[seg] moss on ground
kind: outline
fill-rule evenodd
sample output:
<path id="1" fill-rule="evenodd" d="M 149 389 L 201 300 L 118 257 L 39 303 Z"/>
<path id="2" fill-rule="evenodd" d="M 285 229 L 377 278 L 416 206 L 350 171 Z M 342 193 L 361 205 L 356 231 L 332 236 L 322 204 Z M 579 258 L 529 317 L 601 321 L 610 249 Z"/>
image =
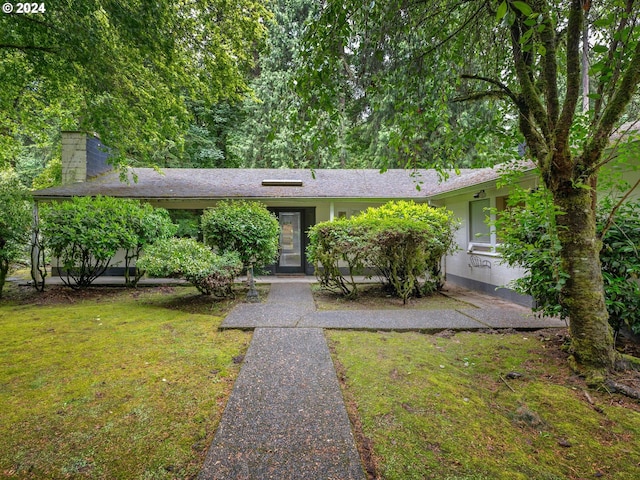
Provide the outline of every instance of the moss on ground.
<path id="1" fill-rule="evenodd" d="M 15 300 L 5 299 L 0 305 L 0 431 L 0 476 L 7 478 L 154 478 L 190 478 L 198 472 L 239 369 L 239 363 L 250 341 L 250 334 L 238 331 L 216 331 L 224 315 L 233 305 L 234 301 L 215 301 L 200 295 L 191 287 L 171 288 L 136 289 L 96 289 L 81 293 L 53 287 L 43 295 L 13 293 Z"/>
<path id="2" fill-rule="evenodd" d="M 619 396 L 587 392 L 583 382 L 573 375 L 560 348 L 563 338 L 550 331 L 542 334 L 530 333 L 499 334 L 463 333 L 445 337 L 410 333 L 328 332 L 328 337 L 344 381 L 345 395 L 362 425 L 362 435 L 371 442 L 373 458 L 379 479 L 566 479 L 595 478 L 628 479 L 636 477 L 640 463 L 640 406 Z"/>

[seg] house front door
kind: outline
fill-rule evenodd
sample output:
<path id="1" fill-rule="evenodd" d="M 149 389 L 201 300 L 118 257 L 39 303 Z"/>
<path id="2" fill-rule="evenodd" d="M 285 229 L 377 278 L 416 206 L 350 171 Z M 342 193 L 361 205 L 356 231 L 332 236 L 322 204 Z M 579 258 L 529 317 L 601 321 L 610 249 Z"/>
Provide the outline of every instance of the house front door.
<path id="1" fill-rule="evenodd" d="M 306 259 L 305 251 L 307 244 L 307 238 L 306 231 L 315 220 L 315 209 L 309 208 L 270 208 L 278 217 L 280 228 L 280 256 L 273 269 L 274 273 L 287 274 L 313 274 L 312 270 L 308 271 L 311 267 L 307 264 Z"/>
<path id="2" fill-rule="evenodd" d="M 277 273 L 304 273 L 304 268 L 303 233 L 302 229 L 303 221 L 303 211 L 279 211 L 278 215 L 280 226 L 280 255 L 276 269 Z"/>

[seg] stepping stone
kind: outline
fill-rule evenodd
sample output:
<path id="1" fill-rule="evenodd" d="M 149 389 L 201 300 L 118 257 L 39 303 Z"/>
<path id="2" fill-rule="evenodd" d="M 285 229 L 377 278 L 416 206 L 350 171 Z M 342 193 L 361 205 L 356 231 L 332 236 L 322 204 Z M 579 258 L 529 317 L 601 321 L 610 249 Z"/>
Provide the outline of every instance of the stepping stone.
<path id="1" fill-rule="evenodd" d="M 296 327 L 303 317 L 313 310 L 303 305 L 290 304 L 285 306 L 267 303 L 264 304 L 239 304 L 230 312 L 220 325 L 220 329 L 250 329 L 262 327 Z"/>
<path id="2" fill-rule="evenodd" d="M 237 328 L 242 329 L 250 329 L 262 327 L 296 327 L 302 318 L 316 309 L 309 284 L 301 283 L 287 283 L 285 284 L 272 284 L 269 294 L 265 303 L 251 304 L 239 304 L 229 313 L 220 326 L 221 329 Z"/>
<path id="3" fill-rule="evenodd" d="M 270 291 L 267 300 L 268 304 L 288 305 L 291 304 L 303 306 L 312 310 L 316 308 L 311 291 L 310 283 L 276 283 L 271 285 Z"/>

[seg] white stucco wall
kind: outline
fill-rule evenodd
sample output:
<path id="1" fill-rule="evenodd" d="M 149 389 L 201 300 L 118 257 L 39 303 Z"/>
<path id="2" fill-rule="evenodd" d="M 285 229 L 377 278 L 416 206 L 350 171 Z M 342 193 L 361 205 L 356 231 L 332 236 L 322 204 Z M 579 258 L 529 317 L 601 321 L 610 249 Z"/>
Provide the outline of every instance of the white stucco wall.
<path id="1" fill-rule="evenodd" d="M 640 178 L 640 161 L 638 166 L 635 170 L 630 166 L 617 166 L 604 168 L 600 174 L 599 179 L 599 190 L 598 195 L 600 199 L 610 196 L 618 198 L 626 194 L 627 190 L 622 190 L 612 187 L 611 183 L 622 180 L 630 187 L 636 184 Z M 627 198 L 628 201 L 640 201 L 640 185 L 633 190 Z"/>
<path id="2" fill-rule="evenodd" d="M 443 206 L 452 211 L 455 218 L 460 219 L 460 227 L 455 236 L 455 240 L 458 250 L 444 259 L 443 264 L 445 274 L 448 281 L 491 294 L 500 296 L 523 304 L 530 305 L 532 300 L 520 296 L 506 288 L 509 282 L 521 276 L 523 272 L 521 268 L 512 268 L 502 263 L 500 254 L 495 251 L 497 240 L 495 230 L 491 230 L 489 247 L 479 250 L 473 246 L 474 240 L 470 232 L 469 218 L 470 214 L 470 203 L 481 198 L 487 199 L 490 208 L 496 207 L 496 198 L 509 195 L 509 187 L 496 188 L 494 184 L 490 183 L 462 190 L 444 198 L 432 201 L 433 206 Z M 522 187 L 531 188 L 536 186 L 537 179 L 530 178 L 522 182 Z M 476 256 L 481 266 L 472 266 L 472 256 Z M 482 191 L 483 197 L 473 198 Z"/>

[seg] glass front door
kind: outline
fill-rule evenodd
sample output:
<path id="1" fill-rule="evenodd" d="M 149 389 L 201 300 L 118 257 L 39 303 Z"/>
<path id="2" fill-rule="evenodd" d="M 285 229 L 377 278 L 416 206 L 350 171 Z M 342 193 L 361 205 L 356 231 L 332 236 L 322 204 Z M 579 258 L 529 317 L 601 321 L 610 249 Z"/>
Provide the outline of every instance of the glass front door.
<path id="1" fill-rule="evenodd" d="M 311 226 L 315 224 L 315 207 L 268 207 L 271 212 L 276 215 L 279 221 L 280 231 L 280 255 L 278 260 L 273 264 L 269 266 L 269 270 L 274 274 L 302 274 L 313 275 L 314 271 L 314 266 L 307 262 L 305 251 L 308 243 L 308 238 L 306 233 Z"/>
<path id="2" fill-rule="evenodd" d="M 280 226 L 280 256 L 277 270 L 282 272 L 297 273 L 303 271 L 302 224 L 302 212 L 290 212 L 282 211 L 278 214 Z"/>

